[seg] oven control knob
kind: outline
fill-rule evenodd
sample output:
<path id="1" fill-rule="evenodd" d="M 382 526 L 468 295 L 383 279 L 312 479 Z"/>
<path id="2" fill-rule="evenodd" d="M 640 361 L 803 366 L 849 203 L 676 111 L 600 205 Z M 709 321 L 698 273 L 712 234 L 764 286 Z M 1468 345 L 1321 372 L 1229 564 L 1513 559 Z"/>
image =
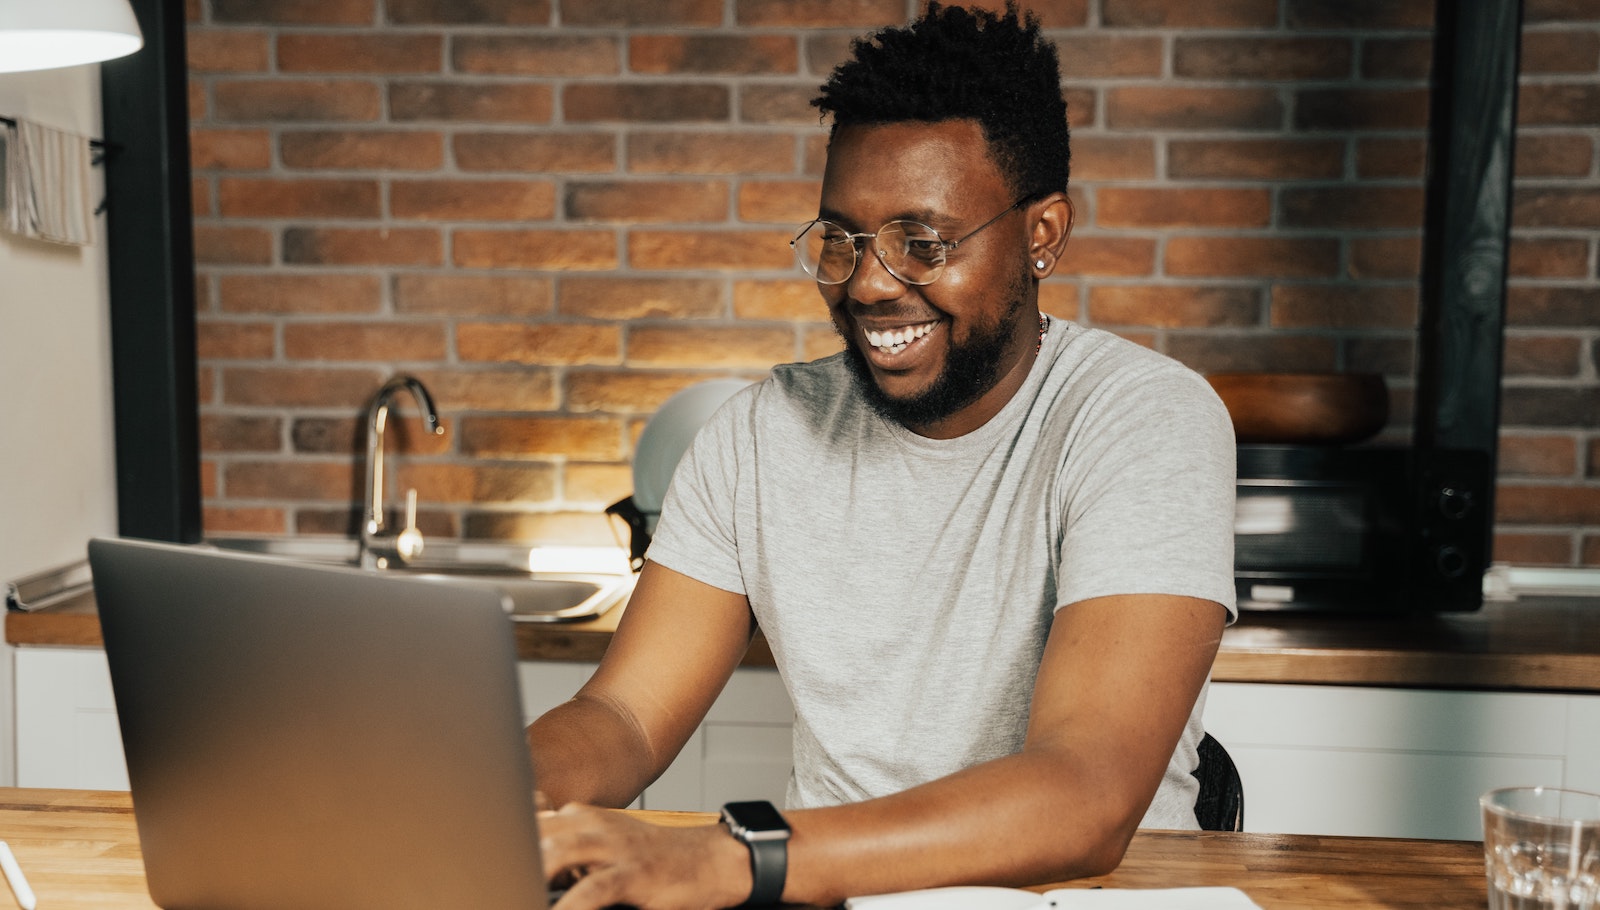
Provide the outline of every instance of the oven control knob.
<path id="1" fill-rule="evenodd" d="M 1454 545 L 1445 545 L 1438 548 L 1435 552 L 1435 561 L 1436 567 L 1441 576 L 1448 579 L 1460 578 L 1468 568 L 1469 561 L 1465 553 L 1458 547 Z"/>
<path id="2" fill-rule="evenodd" d="M 1472 510 L 1475 503 L 1475 497 L 1471 491 L 1449 486 L 1445 486 L 1440 490 L 1437 505 L 1440 514 L 1447 519 L 1458 520 L 1466 517 Z"/>

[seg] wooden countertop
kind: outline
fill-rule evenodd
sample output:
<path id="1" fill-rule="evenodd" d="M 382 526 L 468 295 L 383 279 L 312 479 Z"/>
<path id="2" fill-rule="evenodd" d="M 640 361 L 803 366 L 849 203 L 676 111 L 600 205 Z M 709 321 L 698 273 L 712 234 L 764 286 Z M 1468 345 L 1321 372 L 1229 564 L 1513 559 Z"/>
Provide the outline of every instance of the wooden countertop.
<path id="1" fill-rule="evenodd" d="M 1120 868 L 1108 876 L 1040 887 L 1162 888 L 1221 885 L 1240 888 L 1264 910 L 1481 910 L 1487 903 L 1481 843 L 1469 841 L 1440 841 L 1194 832 L 1138 832 Z M 38 905 L 49 910 L 150 910 L 133 812 L 127 793 L 0 788 L 0 828 L 38 897 Z M 639 816 L 662 824 L 704 824 L 716 817 L 703 813 L 645 813 Z"/>
<path id="2" fill-rule="evenodd" d="M 1260 612 L 1248 613 L 1226 631 L 1212 676 L 1215 681 L 1600 693 L 1600 599 L 1543 597 L 1510 602 L 1490 602 L 1477 612 L 1392 618 Z M 522 659 L 596 661 L 602 656 L 624 608 L 618 607 L 593 620 L 574 623 L 518 623 L 517 642 Z M 87 597 L 45 612 L 7 614 L 5 640 L 14 645 L 101 645 L 93 598 Z M 744 662 L 745 666 L 773 666 L 765 640 L 758 636 Z"/>

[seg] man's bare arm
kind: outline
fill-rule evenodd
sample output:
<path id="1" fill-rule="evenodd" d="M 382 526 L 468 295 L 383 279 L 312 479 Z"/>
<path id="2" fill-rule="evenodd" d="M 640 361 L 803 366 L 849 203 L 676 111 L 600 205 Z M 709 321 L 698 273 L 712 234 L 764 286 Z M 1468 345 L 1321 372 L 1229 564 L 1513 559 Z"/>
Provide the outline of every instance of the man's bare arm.
<path id="1" fill-rule="evenodd" d="M 700 722 L 744 654 L 753 633 L 753 622 L 745 596 L 712 587 L 648 561 L 598 671 L 574 698 L 537 719 L 527 732 L 538 787 L 555 806 L 574 801 L 614 807 L 628 804 L 668 766 Z"/>

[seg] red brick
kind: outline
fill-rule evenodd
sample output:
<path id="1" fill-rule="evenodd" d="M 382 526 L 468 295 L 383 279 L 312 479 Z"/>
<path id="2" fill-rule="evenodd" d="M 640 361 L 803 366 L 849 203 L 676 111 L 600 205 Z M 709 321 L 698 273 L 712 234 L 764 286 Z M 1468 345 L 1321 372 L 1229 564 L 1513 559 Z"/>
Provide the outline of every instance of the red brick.
<path id="1" fill-rule="evenodd" d="M 1426 173 L 1426 142 L 1422 139 L 1384 137 L 1358 140 L 1356 168 L 1358 176 L 1364 178 L 1415 178 L 1420 180 Z"/>
<path id="2" fill-rule="evenodd" d="M 453 264 L 463 268 L 511 268 L 581 270 L 612 269 L 619 265 L 616 235 L 610 230 L 455 230 L 453 242 Z"/>
<path id="3" fill-rule="evenodd" d="M 451 25 L 551 25 L 551 3 L 547 0 L 437 0 L 385 0 L 384 7 L 389 22 L 408 25 L 446 24 Z"/>
<path id="4" fill-rule="evenodd" d="M 194 78 L 190 78 L 187 84 L 187 109 L 191 123 L 198 123 L 209 119 L 210 112 L 206 92 L 206 86 Z"/>
<path id="5" fill-rule="evenodd" d="M 546 323 L 535 324 L 495 322 L 491 323 L 461 323 L 456 330 L 456 347 L 461 360 L 468 362 L 518 363 L 553 366 L 617 364 L 621 359 L 621 329 L 614 325 Z"/>
<path id="6" fill-rule="evenodd" d="M 1593 143 L 1589 136 L 1579 134 L 1557 133 L 1537 133 L 1521 131 L 1515 139 L 1516 177 L 1587 177 L 1591 171 L 1594 158 Z"/>
<path id="7" fill-rule="evenodd" d="M 266 368 L 229 368 L 222 370 L 222 401 L 229 405 L 271 407 L 320 407 L 362 409 L 387 377 L 381 369 L 353 369 L 315 368 L 297 365 L 292 367 Z"/>
<path id="8" fill-rule="evenodd" d="M 740 122 L 767 125 L 782 124 L 814 128 L 818 122 L 818 112 L 810 103 L 816 95 L 816 86 L 810 82 L 796 85 L 747 84 L 740 90 L 738 114 Z"/>
<path id="9" fill-rule="evenodd" d="M 676 34 L 635 36 L 629 39 L 629 69 L 634 72 L 654 74 L 791 74 L 798 72 L 798 43 L 795 37 L 785 35 Z"/>
<path id="10" fill-rule="evenodd" d="M 350 460 L 331 462 L 294 460 L 277 461 L 238 461 L 224 465 L 222 472 L 223 495 L 228 499 L 301 500 L 344 501 L 350 499 L 355 468 Z"/>
<path id="11" fill-rule="evenodd" d="M 486 315 L 512 317 L 526 317 L 547 314 L 552 308 L 550 280 L 545 278 L 522 276 L 479 276 L 448 274 L 401 274 L 394 279 L 394 307 L 397 314 Z"/>
<path id="12" fill-rule="evenodd" d="M 1545 385 L 1528 386 L 1505 384 L 1502 389 L 1501 425 L 1505 428 L 1520 427 L 1572 427 L 1592 425 L 1595 415 L 1600 413 L 1600 388 L 1592 386 L 1568 385 Z"/>
<path id="13" fill-rule="evenodd" d="M 273 123 L 327 121 L 376 121 L 381 113 L 378 86 L 371 82 L 350 80 L 286 81 L 262 80 L 228 80 L 217 82 L 212 88 L 215 105 L 214 118 L 223 121 L 263 121 Z"/>
<path id="14" fill-rule="evenodd" d="M 270 58 L 269 49 L 270 37 L 268 32 L 259 30 L 213 29 L 189 29 L 186 38 L 186 52 L 188 69 L 191 74 L 264 72 L 269 69 Z"/>
<path id="15" fill-rule="evenodd" d="M 1166 353 L 1202 373 L 1242 371 L 1271 372 L 1332 371 L 1336 365 L 1336 344 L 1331 338 L 1282 334 L 1216 335 L 1182 333 L 1169 336 Z"/>
<path id="16" fill-rule="evenodd" d="M 211 499 L 216 496 L 219 488 L 218 477 L 219 472 L 218 467 L 214 461 L 202 458 L 200 466 L 200 475 L 201 493 L 204 498 Z"/>
<path id="17" fill-rule="evenodd" d="M 821 74 L 830 73 L 840 64 L 851 58 L 851 45 L 860 33 L 853 31 L 811 31 L 803 35 L 803 54 L 807 69 L 810 73 Z"/>
<path id="18" fill-rule="evenodd" d="M 1432 35 L 1423 37 L 1390 39 L 1372 38 L 1362 42 L 1361 78 L 1371 81 L 1425 81 L 1430 77 L 1432 66 Z"/>
<path id="19" fill-rule="evenodd" d="M 584 0 L 584 2 L 563 4 L 563 25 L 628 27 L 676 25 L 705 26 L 720 26 L 723 21 L 723 0 Z"/>
<path id="20" fill-rule="evenodd" d="M 1423 220 L 1423 192 L 1420 187 L 1372 187 L 1341 185 L 1319 188 L 1285 188 L 1280 194 L 1281 225 L 1293 228 L 1420 228 Z"/>
<path id="21" fill-rule="evenodd" d="M 563 278 L 560 286 L 559 309 L 565 315 L 618 321 L 653 318 L 692 319 L 714 318 L 723 314 L 721 282 L 704 279 L 583 277 Z"/>
<path id="22" fill-rule="evenodd" d="M 372 275 L 310 275 L 270 273 L 253 275 L 223 275 L 220 279 L 220 305 L 223 312 L 265 314 L 330 313 L 374 313 L 380 308 L 382 290 L 380 280 Z"/>
<path id="23" fill-rule="evenodd" d="M 808 362 L 824 358 L 838 353 L 843 350 L 843 341 L 835 330 L 806 329 L 802 331 L 802 345 L 803 349 L 802 360 Z"/>
<path id="24" fill-rule="evenodd" d="M 1590 287 L 1512 286 L 1507 293 L 1507 324 L 1515 326 L 1555 327 L 1560 326 L 1588 329 L 1600 324 L 1600 289 Z"/>
<path id="25" fill-rule="evenodd" d="M 1104 0 L 1101 17 L 1104 24 L 1113 27 L 1269 28 L 1278 24 L 1278 0 L 1218 0 L 1214 2 L 1196 3 L 1174 2 L 1170 0 Z"/>
<path id="26" fill-rule="evenodd" d="M 1497 531 L 1493 534 L 1492 561 L 1524 566 L 1541 566 L 1564 567 L 1571 565 L 1572 539 L 1571 534 L 1553 533 L 1535 533 L 1504 531 Z"/>
<path id="27" fill-rule="evenodd" d="M 1064 256 L 1057 265 L 1054 274 L 1058 276 L 1143 276 L 1151 274 L 1154 268 L 1156 246 L 1155 241 L 1144 238 L 1120 238 L 1081 234 L 1070 241 Z"/>
<path id="28" fill-rule="evenodd" d="M 1034 0 L 1026 4 L 1019 4 L 1025 12 L 1036 14 L 1043 29 L 1080 28 L 1088 23 L 1088 0 Z M 1004 13 L 1007 0 L 965 0 L 961 5 L 974 9 L 986 9 L 996 13 Z"/>
<path id="29" fill-rule="evenodd" d="M 1271 324 L 1277 328 L 1300 329 L 1309 328 L 1356 329 L 1411 329 L 1417 325 L 1418 289 L 1412 285 L 1398 287 L 1342 284 L 1330 285 L 1274 285 L 1271 296 Z"/>
<path id="30" fill-rule="evenodd" d="M 559 406 L 558 392 L 553 371 L 546 369 L 486 367 L 476 365 L 459 369 L 440 369 L 414 371 L 433 393 L 440 408 L 448 412 L 474 411 L 551 411 Z"/>
<path id="31" fill-rule="evenodd" d="M 1500 436 L 1497 455 L 1497 471 L 1500 476 L 1553 478 L 1578 476 L 1578 443 L 1571 434 L 1542 434 L 1532 435 L 1509 433 Z"/>
<path id="32" fill-rule="evenodd" d="M 616 38 L 599 35 L 566 35 L 544 36 L 510 35 L 459 35 L 453 40 L 451 60 L 454 71 L 468 74 L 554 76 L 566 78 L 618 74 L 621 70 L 619 43 Z"/>
<path id="33" fill-rule="evenodd" d="M 1384 238 L 1357 238 L 1350 241 L 1350 277 L 1358 279 L 1396 279 L 1415 278 L 1420 274 L 1421 256 L 1421 245 L 1419 237 Z"/>
<path id="34" fill-rule="evenodd" d="M 539 417 L 466 417 L 461 420 L 461 449 L 464 454 L 485 457 L 563 456 L 569 458 L 602 461 L 619 459 L 624 456 L 622 423 L 614 418 L 586 417 L 543 418 Z"/>
<path id="35" fill-rule="evenodd" d="M 452 121 L 472 124 L 493 123 L 547 123 L 553 114 L 553 96 L 549 86 L 540 84 L 507 84 L 455 83 L 440 81 L 395 82 L 390 88 L 389 106 L 391 118 L 397 121 Z"/>
<path id="36" fill-rule="evenodd" d="M 1335 277 L 1339 263 L 1339 245 L 1335 240 L 1264 237 L 1199 237 L 1179 236 L 1168 241 L 1164 265 L 1168 274 L 1211 277 L 1248 276 L 1294 278 Z"/>
<path id="37" fill-rule="evenodd" d="M 384 228 L 289 228 L 283 233 L 283 262 L 292 265 L 396 265 L 433 266 L 442 264 L 442 237 L 437 230 Z"/>
<path id="38" fill-rule="evenodd" d="M 1167 168 L 1170 177 L 1181 179 L 1297 180 L 1340 177 L 1343 173 L 1343 143 L 1333 140 L 1264 139 L 1235 140 L 1215 139 L 1193 140 L 1174 140 L 1169 144 Z"/>
<path id="39" fill-rule="evenodd" d="M 1067 80 L 1144 77 L 1158 77 L 1162 75 L 1165 56 L 1163 41 L 1160 37 L 1097 32 L 1080 36 L 1062 36 L 1055 39 L 1063 77 Z"/>
<path id="40" fill-rule="evenodd" d="M 375 218 L 381 215 L 377 182 L 372 180 L 224 178 L 218 181 L 218 203 L 221 214 L 228 217 L 253 218 L 291 217 Z"/>
<path id="41" fill-rule="evenodd" d="M 1587 476 L 1594 478 L 1600 478 L 1600 438 L 1590 439 L 1588 446 L 1587 467 Z"/>
<path id="42" fill-rule="evenodd" d="M 1354 50 L 1349 39 L 1304 37 L 1188 37 L 1180 35 L 1173 42 L 1173 74 L 1181 78 L 1278 81 L 1295 80 L 1320 80 L 1345 78 L 1351 75 Z"/>
<path id="43" fill-rule="evenodd" d="M 1526 0 L 1524 15 L 1524 23 L 1531 24 L 1566 21 L 1600 20 L 1600 8 L 1596 8 L 1590 0 Z"/>
<path id="44" fill-rule="evenodd" d="M 630 265 L 636 269 L 690 269 L 701 270 L 782 269 L 793 266 L 793 254 L 788 244 L 791 237 L 787 231 L 669 231 L 637 230 L 629 233 L 628 254 Z"/>
<path id="45" fill-rule="evenodd" d="M 1585 82 L 1524 83 L 1519 85 L 1518 114 L 1518 125 L 1562 125 L 1578 127 L 1590 126 L 1600 121 L 1600 84 Z"/>
<path id="46" fill-rule="evenodd" d="M 270 232 L 262 228 L 197 225 L 193 228 L 194 258 L 197 263 L 212 265 L 267 265 L 272 263 L 272 236 Z"/>
<path id="47" fill-rule="evenodd" d="M 1520 188 L 1513 196 L 1513 226 L 1518 227 L 1553 227 L 1591 229 L 1600 224 L 1600 188 Z"/>
<path id="48" fill-rule="evenodd" d="M 1432 0 L 1291 0 L 1286 11 L 1286 20 L 1290 26 L 1306 29 L 1429 29 L 1434 24 Z"/>
<path id="49" fill-rule="evenodd" d="M 405 489 L 415 488 L 430 501 L 452 503 L 474 503 L 543 502 L 554 498 L 555 492 L 555 467 L 551 465 L 519 465 L 402 463 L 397 470 L 397 487 Z"/>
<path id="50" fill-rule="evenodd" d="M 312 130 L 308 131 L 285 131 L 279 135 L 280 150 L 284 165 L 288 167 L 322 171 L 333 170 L 400 170 L 425 171 L 439 169 L 443 163 L 443 134 L 431 131 L 367 130 Z"/>
<path id="51" fill-rule="evenodd" d="M 1589 273 L 1588 257 L 1589 245 L 1588 239 L 1568 238 L 1524 238 L 1512 237 L 1509 248 L 1508 271 L 1513 278 L 1585 278 Z"/>
<path id="52" fill-rule="evenodd" d="M 787 133 L 651 132 L 630 133 L 627 139 L 628 170 L 639 173 L 686 175 L 714 175 L 788 173 L 795 169 L 797 159 L 795 139 Z"/>
<path id="53" fill-rule="evenodd" d="M 722 222 L 728 218 L 730 189 L 724 181 L 633 181 L 573 182 L 568 184 L 563 207 L 567 219 L 577 221 L 617 221 L 629 223 L 695 222 Z"/>
<path id="54" fill-rule="evenodd" d="M 606 122 L 611 121 L 644 123 L 653 122 L 713 122 L 729 120 L 730 98 L 728 87 L 720 85 L 693 83 L 579 83 L 568 85 L 563 92 L 563 108 L 566 121 L 570 123 Z"/>
<path id="55" fill-rule="evenodd" d="M 1183 88 L 1167 85 L 1158 87 L 1114 87 L 1106 90 L 1107 126 L 1116 130 L 1158 129 L 1163 130 L 1262 130 L 1280 127 L 1284 115 L 1283 106 L 1274 90 L 1263 88 Z"/>
<path id="56" fill-rule="evenodd" d="M 1148 179 L 1156 177 L 1155 150 L 1154 142 L 1148 138 L 1089 136 L 1073 136 L 1071 144 L 1071 168 L 1073 181 L 1090 181 Z"/>
<path id="57" fill-rule="evenodd" d="M 396 181 L 390 185 L 390 213 L 397 218 L 452 222 L 475 221 L 533 221 L 550 219 L 555 213 L 554 187 L 549 181 L 535 180 L 498 181 L 441 179 Z"/>
<path id="58" fill-rule="evenodd" d="M 1307 90 L 1296 93 L 1293 123 L 1297 131 L 1372 131 L 1422 130 L 1427 124 L 1428 92 L 1424 89 L 1325 89 Z"/>
<path id="59" fill-rule="evenodd" d="M 1592 74 L 1600 67 L 1600 33 L 1590 30 L 1565 28 L 1557 30 L 1527 29 L 1522 33 L 1521 73 L 1559 73 Z"/>
<path id="60" fill-rule="evenodd" d="M 1104 187 L 1096 192 L 1096 224 L 1108 227 L 1157 227 L 1180 226 L 1263 227 L 1270 224 L 1272 208 L 1271 193 L 1265 189 L 1160 189 Z"/>
<path id="61" fill-rule="evenodd" d="M 212 22 L 285 25 L 368 25 L 376 23 L 375 0 L 211 0 L 211 18 Z"/>
<path id="62" fill-rule="evenodd" d="M 691 385 L 712 379 L 728 378 L 726 372 L 697 371 L 573 370 L 567 375 L 567 409 L 575 413 L 653 414 L 672 395 Z"/>
<path id="63" fill-rule="evenodd" d="M 629 330 L 626 363 L 637 366 L 691 368 L 747 368 L 758 369 L 793 360 L 795 356 L 795 335 L 789 328 L 725 327 L 702 326 L 690 327 L 637 326 Z"/>
<path id="64" fill-rule="evenodd" d="M 283 509 L 264 507 L 230 507 L 208 504 L 202 509 L 202 524 L 207 535 L 237 533 L 276 535 L 287 533 L 287 518 Z"/>
<path id="65" fill-rule="evenodd" d="M 275 351 L 275 329 L 271 323 L 259 322 L 243 322 L 199 319 L 196 326 L 196 348 L 198 357 L 202 360 L 260 360 L 273 358 Z"/>
<path id="66" fill-rule="evenodd" d="M 279 34 L 277 41 L 278 69 L 283 72 L 378 74 L 438 73 L 443 69 L 443 37 L 438 35 L 403 33 L 331 34 L 289 34 Z"/>
<path id="67" fill-rule="evenodd" d="M 244 452 L 267 453 L 281 451 L 283 447 L 282 419 L 274 417 L 235 415 L 201 414 L 199 422 L 200 446 L 202 452 Z"/>
<path id="68" fill-rule="evenodd" d="M 435 323 L 316 323 L 292 323 L 284 327 L 284 348 L 286 359 L 293 360 L 360 362 L 429 361 L 443 360 L 446 354 L 445 332 L 442 325 Z"/>
<path id="69" fill-rule="evenodd" d="M 588 502 L 600 506 L 614 502 L 631 494 L 633 484 L 631 467 L 626 465 L 574 464 L 569 463 L 563 469 L 563 499 L 570 503 Z"/>
<path id="70" fill-rule="evenodd" d="M 1589 534 L 1582 537 L 1581 565 L 1586 567 L 1595 566 L 1600 566 L 1600 535 Z"/>
<path id="71" fill-rule="evenodd" d="M 1571 484 L 1516 484 L 1500 483 L 1497 489 L 1495 510 L 1497 522 L 1525 524 L 1543 524 L 1600 525 L 1600 487 Z"/>
<path id="72" fill-rule="evenodd" d="M 616 168 L 616 140 L 610 133 L 590 132 L 576 133 L 541 130 L 535 133 L 498 132 L 486 133 L 458 133 L 452 141 L 457 164 L 462 170 L 566 173 L 596 173 L 613 172 Z"/>
<path id="73" fill-rule="evenodd" d="M 900 0 L 735 0 L 735 20 L 738 25 L 751 27 L 850 28 L 877 28 L 904 21 L 905 9 Z"/>
<path id="74" fill-rule="evenodd" d="M 269 132 L 261 130 L 195 129 L 190 133 L 190 152 L 191 166 L 197 170 L 219 169 L 228 170 L 259 170 L 271 167 L 271 148 Z"/>
<path id="75" fill-rule="evenodd" d="M 1042 282 L 1039 286 L 1037 302 L 1041 312 L 1056 318 L 1081 322 L 1089 322 L 1089 306 L 1084 300 L 1084 288 L 1082 282 L 1051 279 Z"/>
<path id="76" fill-rule="evenodd" d="M 794 226 L 816 218 L 820 196 L 820 183 L 812 180 L 786 181 L 747 181 L 740 185 L 738 204 L 738 219 L 747 223 L 773 223 Z"/>
<path id="77" fill-rule="evenodd" d="M 506 540 L 522 545 L 531 542 L 547 542 L 563 546 L 617 546 L 619 538 L 616 526 L 608 522 L 607 517 L 597 512 L 522 512 L 499 510 L 491 512 L 470 511 L 465 514 L 462 536 L 469 539 Z"/>
<path id="78" fill-rule="evenodd" d="M 1089 291 L 1089 317 L 1094 325 L 1134 325 L 1167 328 L 1200 328 L 1243 327 L 1259 324 L 1261 308 L 1259 291 L 1246 287 L 1149 285 L 1106 285 L 1093 287 Z"/>
<path id="79" fill-rule="evenodd" d="M 733 292 L 734 315 L 739 319 L 769 321 L 794 321 L 823 322 L 829 319 L 828 311 L 815 282 L 802 277 L 789 280 L 747 280 L 735 282 Z"/>
<path id="80" fill-rule="evenodd" d="M 1576 378 L 1581 370 L 1585 352 L 1584 341 L 1572 336 L 1533 336 L 1513 333 L 1504 339 L 1502 376 L 1509 377 Z"/>

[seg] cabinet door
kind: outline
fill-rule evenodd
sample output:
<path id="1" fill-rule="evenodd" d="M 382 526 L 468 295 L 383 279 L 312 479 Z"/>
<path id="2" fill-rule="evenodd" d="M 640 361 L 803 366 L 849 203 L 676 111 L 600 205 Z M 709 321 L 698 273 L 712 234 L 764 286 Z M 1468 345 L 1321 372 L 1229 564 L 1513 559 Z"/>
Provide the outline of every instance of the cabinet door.
<path id="1" fill-rule="evenodd" d="M 777 672 L 768 668 L 741 668 L 736 671 L 698 729 L 666 772 L 644 792 L 643 808 L 703 811 L 716 811 L 723 803 L 738 800 L 764 799 L 783 806 L 792 765 L 793 708 Z"/>
<path id="2" fill-rule="evenodd" d="M 20 787 L 127 790 L 128 781 L 105 653 L 95 648 L 20 647 L 15 652 L 17 782 Z"/>
<path id="3" fill-rule="evenodd" d="M 1245 823 L 1247 831 L 1425 838 L 1480 839 L 1479 796 L 1491 787 L 1562 782 L 1567 761 L 1567 696 L 1560 695 L 1261 684 L 1213 684 L 1205 712 L 1205 727 L 1226 746 L 1239 768 L 1245 789 Z"/>

